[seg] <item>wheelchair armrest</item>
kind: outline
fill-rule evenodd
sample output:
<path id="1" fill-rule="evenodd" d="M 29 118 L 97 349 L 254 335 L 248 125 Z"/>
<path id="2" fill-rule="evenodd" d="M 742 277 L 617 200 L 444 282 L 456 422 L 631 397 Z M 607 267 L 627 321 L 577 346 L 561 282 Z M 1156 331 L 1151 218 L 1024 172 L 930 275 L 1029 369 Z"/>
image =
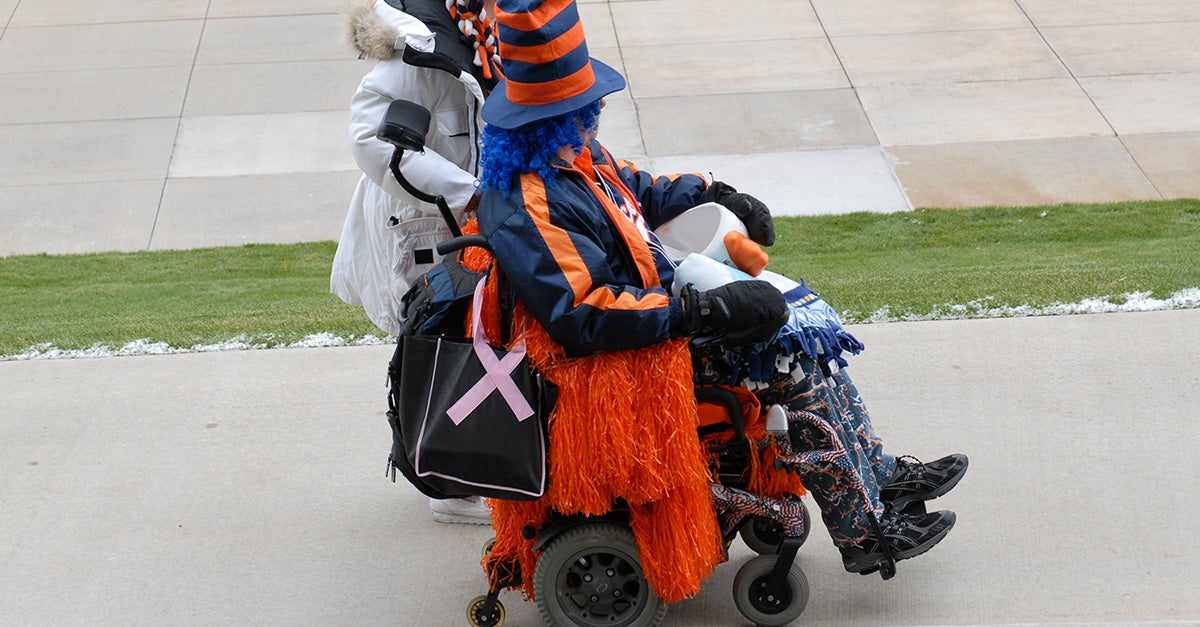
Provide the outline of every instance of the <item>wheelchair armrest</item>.
<path id="1" fill-rule="evenodd" d="M 739 441 L 745 439 L 745 421 L 741 404 L 737 397 L 731 390 L 720 387 L 701 387 L 695 389 L 695 395 L 698 402 L 710 402 L 722 404 L 727 408 L 736 437 Z"/>

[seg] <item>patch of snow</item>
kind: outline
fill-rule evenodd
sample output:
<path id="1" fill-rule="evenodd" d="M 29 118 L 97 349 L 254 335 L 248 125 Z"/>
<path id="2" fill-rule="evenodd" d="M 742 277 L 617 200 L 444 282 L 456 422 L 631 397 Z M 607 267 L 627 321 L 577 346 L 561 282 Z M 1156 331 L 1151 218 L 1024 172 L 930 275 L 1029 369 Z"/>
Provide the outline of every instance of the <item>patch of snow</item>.
<path id="1" fill-rule="evenodd" d="M 843 315 L 846 323 L 881 323 L 903 321 L 922 321 L 979 318 L 994 318 L 1153 311 L 1200 308 L 1200 288 L 1187 288 L 1176 292 L 1166 299 L 1154 299 L 1149 292 L 1134 292 L 1121 295 L 1122 302 L 1112 302 L 1117 299 L 1106 297 L 1092 297 L 1076 303 L 1054 303 L 1044 306 L 1017 305 L 991 305 L 992 297 L 972 301 L 966 304 L 949 303 L 936 306 L 928 314 L 917 314 L 907 313 L 895 316 L 887 305 L 862 318 L 854 315 Z"/>
<path id="2" fill-rule="evenodd" d="M 1154 299 L 1148 291 L 1122 294 L 1123 302 L 1111 302 L 1118 299 L 1103 297 L 1088 298 L 1076 303 L 1055 303 L 1042 307 L 1023 305 L 991 305 L 992 296 L 963 304 L 949 303 L 937 306 L 929 314 L 895 314 L 886 306 L 862 318 L 850 312 L 841 315 L 845 323 L 884 323 L 891 322 L 1086 314 L 1121 312 L 1137 312 L 1200 308 L 1200 288 L 1187 288 L 1176 292 L 1166 299 Z M 18 354 L 0 355 L 0 361 L 15 361 L 45 359 L 69 359 L 245 350 L 355 346 L 374 346 L 394 343 L 396 338 L 371 335 L 347 338 L 326 332 L 310 335 L 290 343 L 276 340 L 273 335 L 254 337 L 242 335 L 214 344 L 199 344 L 188 347 L 174 347 L 164 342 L 154 342 L 147 338 L 135 340 L 118 347 L 96 344 L 86 349 L 63 350 L 49 343 L 35 345 Z"/>
<path id="3" fill-rule="evenodd" d="M 371 335 L 347 338 L 325 332 L 311 335 L 290 343 L 277 341 L 272 334 L 256 338 L 240 335 L 225 341 L 212 344 L 197 344 L 190 347 L 174 347 L 164 342 L 154 342 L 146 338 L 131 341 L 118 348 L 97 343 L 86 349 L 61 349 L 49 343 L 34 345 L 20 353 L 0 356 L 0 361 L 16 361 L 42 359 L 74 359 L 142 355 L 159 355 L 204 352 L 290 348 L 308 348 L 350 346 L 376 346 L 394 342 L 396 338 Z"/>

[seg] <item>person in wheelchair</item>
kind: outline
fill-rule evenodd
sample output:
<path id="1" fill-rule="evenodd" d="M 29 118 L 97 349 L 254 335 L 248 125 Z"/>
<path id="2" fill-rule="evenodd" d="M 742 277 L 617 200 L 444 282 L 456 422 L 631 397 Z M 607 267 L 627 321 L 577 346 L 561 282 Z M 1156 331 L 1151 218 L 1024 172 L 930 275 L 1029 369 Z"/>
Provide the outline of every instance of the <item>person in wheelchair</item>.
<path id="1" fill-rule="evenodd" d="M 560 357 L 572 357 L 646 349 L 691 336 L 722 336 L 731 348 L 769 340 L 787 319 L 789 306 L 778 289 L 764 281 L 738 281 L 702 292 L 686 286 L 678 298 L 667 291 L 674 279 L 674 268 L 653 230 L 685 210 L 710 200 L 733 209 L 758 244 L 773 244 L 774 231 L 769 211 L 760 201 L 725 184 L 691 174 L 657 178 L 615 158 L 596 140 L 605 97 L 624 88 L 625 80 L 616 70 L 588 56 L 584 45 L 507 45 L 508 27 L 546 43 L 576 35 L 552 32 L 553 21 L 538 26 L 532 16 L 557 2 L 499 0 L 500 54 L 506 61 L 506 76 L 485 104 L 479 225 L 524 310 L 548 335 Z M 803 359 L 795 374 L 767 389 L 776 396 L 769 400 L 816 413 L 830 424 L 856 463 L 851 477 L 825 473 L 804 477 L 849 572 L 875 572 L 888 552 L 897 560 L 920 555 L 940 541 L 956 521 L 953 511 L 924 512 L 923 502 L 946 493 L 964 474 L 968 460 L 960 453 L 926 464 L 907 457 L 897 459 L 885 453 L 855 388 L 844 372 L 828 373 L 814 359 Z M 788 426 L 793 445 L 802 450 L 821 445 L 820 434 L 803 424 Z M 610 395 L 659 393 L 665 382 L 641 379 L 634 389 L 599 390 Z M 862 485 L 870 500 L 858 499 L 849 485 Z"/>

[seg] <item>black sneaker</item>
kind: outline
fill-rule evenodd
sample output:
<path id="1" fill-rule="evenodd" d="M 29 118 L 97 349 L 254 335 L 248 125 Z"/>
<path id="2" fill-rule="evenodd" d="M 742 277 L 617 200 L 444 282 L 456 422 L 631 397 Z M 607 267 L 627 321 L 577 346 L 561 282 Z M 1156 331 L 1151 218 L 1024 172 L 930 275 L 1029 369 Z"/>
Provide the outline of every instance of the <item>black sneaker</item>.
<path id="1" fill-rule="evenodd" d="M 964 454 L 956 453 L 928 463 L 923 463 L 911 456 L 903 456 L 897 459 L 897 466 L 888 483 L 879 489 L 879 498 L 887 508 L 903 512 L 910 502 L 931 500 L 947 493 L 960 481 L 968 466 L 968 459 Z"/>
<path id="2" fill-rule="evenodd" d="M 947 510 L 938 511 L 919 516 L 887 510 L 879 524 L 885 540 L 891 548 L 892 558 L 897 561 L 917 556 L 928 551 L 945 537 L 956 521 L 955 512 Z M 844 567 L 849 573 L 872 574 L 888 561 L 883 544 L 877 534 L 871 533 L 867 538 L 855 545 L 841 549 Z"/>

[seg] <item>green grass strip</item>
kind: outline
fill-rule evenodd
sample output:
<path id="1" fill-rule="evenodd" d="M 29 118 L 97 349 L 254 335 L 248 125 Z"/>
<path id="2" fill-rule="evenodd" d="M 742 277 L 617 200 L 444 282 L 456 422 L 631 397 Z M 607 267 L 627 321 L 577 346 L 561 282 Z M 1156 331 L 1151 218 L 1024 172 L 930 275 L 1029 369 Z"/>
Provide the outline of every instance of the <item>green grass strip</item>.
<path id="1" fill-rule="evenodd" d="M 990 306 L 1039 306 L 1140 292 L 1164 299 L 1179 290 L 1200 286 L 1200 200 L 1011 208 L 927 209 L 901 213 L 778 218 L 778 244 L 770 249 L 772 270 L 806 280 L 851 321 L 864 320 L 885 306 L 893 317 L 929 315 L 947 306 L 986 299 Z M 329 333 L 348 339 L 381 334 L 358 307 L 347 306 L 328 292 L 329 268 L 336 247 L 331 241 L 290 245 L 254 245 L 196 250 L 54 256 L 41 255 L 0 258 L 0 356 L 17 354 L 44 343 L 67 351 L 101 345 L 117 347 L 141 338 L 182 348 L 240 338 L 271 344 L 289 344 L 314 334 Z"/>
<path id="2" fill-rule="evenodd" d="M 116 347 L 141 337 L 179 347 L 218 343 L 240 336 L 273 343 L 291 343 L 314 333 L 330 332 L 347 338 L 381 333 L 357 307 L 347 306 L 329 292 L 329 269 L 336 246 L 332 241 L 291 245 L 257 245 L 177 251 L 48 256 L 25 256 L 0 259 L 0 355 L 18 353 L 34 345 L 49 343 L 61 349 L 83 349 L 98 343 Z"/>
<path id="3" fill-rule="evenodd" d="M 849 321 L 863 321 L 885 306 L 894 317 L 927 315 L 948 304 L 965 304 L 986 299 L 989 307 L 1044 306 L 1141 292 L 1164 299 L 1180 289 L 1200 287 L 1200 200 L 1186 200 L 1013 208 L 997 207 L 958 210 L 926 209 L 894 214 L 858 214 L 779 219 L 779 242 L 771 250 L 771 269 L 795 278 L 803 277 Z"/>

